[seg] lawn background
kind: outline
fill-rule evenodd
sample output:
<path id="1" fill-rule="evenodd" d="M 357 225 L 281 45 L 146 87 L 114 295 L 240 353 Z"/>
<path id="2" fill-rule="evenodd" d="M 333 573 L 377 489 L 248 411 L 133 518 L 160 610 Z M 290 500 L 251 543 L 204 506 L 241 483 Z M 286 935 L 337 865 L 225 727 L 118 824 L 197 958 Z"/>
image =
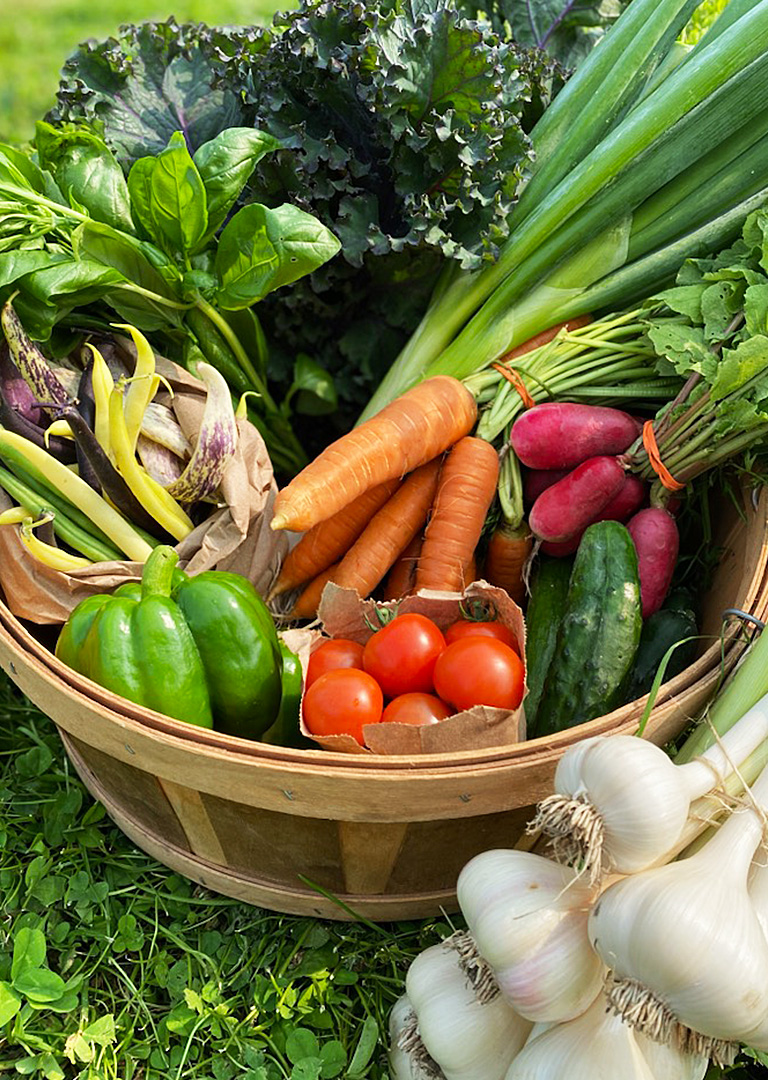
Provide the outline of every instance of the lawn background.
<path id="1" fill-rule="evenodd" d="M 0 672 L 0 1074 L 62 1080 L 258 1080 L 384 1079 L 386 1019 L 413 955 L 451 931 L 447 918 L 382 926 L 325 922 L 270 913 L 215 895 L 193 885 L 141 853 L 116 829 L 73 774 L 51 722 L 33 707 Z M 36 120 L 53 104 L 60 69 L 67 55 L 83 40 L 113 35 L 121 23 L 170 17 L 222 24 L 268 21 L 276 5 L 267 0 L 186 0 L 183 6 L 161 7 L 153 0 L 29 0 L 8 0 L 0 25 L 0 141 L 22 142 L 32 137 Z M 731 1080 L 768 1076 L 764 1068 L 741 1066 Z"/>

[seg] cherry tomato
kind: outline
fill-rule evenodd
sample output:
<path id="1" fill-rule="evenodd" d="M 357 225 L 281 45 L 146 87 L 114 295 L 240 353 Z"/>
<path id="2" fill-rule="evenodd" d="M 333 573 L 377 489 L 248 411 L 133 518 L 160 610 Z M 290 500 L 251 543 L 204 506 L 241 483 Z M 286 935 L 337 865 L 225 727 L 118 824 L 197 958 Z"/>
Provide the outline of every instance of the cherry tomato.
<path id="1" fill-rule="evenodd" d="M 363 668 L 377 680 L 387 697 L 394 697 L 403 693 L 416 692 L 430 693 L 433 689 L 433 672 L 437 658 L 445 647 L 445 639 L 439 627 L 427 617 L 417 613 L 408 613 L 397 616 L 379 630 L 375 632 L 365 645 L 363 657 Z"/>
<path id="2" fill-rule="evenodd" d="M 505 624 L 499 620 L 483 621 L 461 618 L 449 626 L 444 633 L 447 645 L 464 637 L 476 635 L 490 637 L 502 641 L 519 654 L 519 649 L 512 630 Z"/>
<path id="3" fill-rule="evenodd" d="M 470 636 L 449 644 L 438 659 L 434 674 L 435 692 L 444 700 L 460 711 L 479 704 L 507 709 L 516 709 L 522 700 L 524 685 L 524 666 L 516 652 L 498 639 L 480 636 Z"/>
<path id="4" fill-rule="evenodd" d="M 399 695 L 391 700 L 384 710 L 382 717 L 382 722 L 394 722 L 415 725 L 422 725 L 435 724 L 453 714 L 454 710 L 445 702 L 433 694 L 414 692 Z"/>
<path id="5" fill-rule="evenodd" d="M 381 689 L 373 677 L 365 672 L 354 668 L 337 668 L 319 676 L 305 693 L 303 701 L 303 718 L 307 729 L 314 735 L 349 734 L 362 745 L 364 741 L 362 729 L 364 725 L 380 722 L 383 709 L 383 695 Z"/>
<path id="6" fill-rule="evenodd" d="M 363 669 L 363 645 L 351 640 L 339 638 L 326 640 L 312 652 L 309 659 L 305 684 L 306 689 L 321 675 L 331 670 L 342 668 L 350 668 Z"/>

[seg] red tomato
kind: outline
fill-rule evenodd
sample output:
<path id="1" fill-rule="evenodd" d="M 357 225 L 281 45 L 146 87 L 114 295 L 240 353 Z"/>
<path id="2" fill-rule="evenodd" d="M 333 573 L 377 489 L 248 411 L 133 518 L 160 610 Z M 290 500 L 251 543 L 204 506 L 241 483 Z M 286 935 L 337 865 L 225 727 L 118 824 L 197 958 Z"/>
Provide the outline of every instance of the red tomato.
<path id="1" fill-rule="evenodd" d="M 363 646 L 355 641 L 340 638 L 327 640 L 315 649 L 310 655 L 305 683 L 306 689 L 321 675 L 331 670 L 342 668 L 354 668 L 362 671 Z"/>
<path id="2" fill-rule="evenodd" d="M 447 644 L 466 637 L 476 635 L 490 637 L 502 641 L 519 654 L 519 649 L 512 630 L 505 624 L 499 620 L 483 621 L 461 618 L 449 626 L 444 633 L 445 639 Z"/>
<path id="3" fill-rule="evenodd" d="M 363 669 L 371 674 L 379 684 L 387 697 L 394 697 L 403 693 L 418 692 L 430 693 L 433 689 L 433 671 L 438 657 L 445 647 L 445 640 L 441 631 L 433 621 L 417 613 L 408 613 L 397 616 L 379 630 L 375 632 L 365 645 L 363 657 Z"/>
<path id="4" fill-rule="evenodd" d="M 354 668 L 338 668 L 320 675 L 303 696 L 303 717 L 307 729 L 315 735 L 349 734 L 362 745 L 364 741 L 362 730 L 364 725 L 380 722 L 382 716 L 383 696 L 381 689 L 373 677 L 365 672 Z"/>
<path id="5" fill-rule="evenodd" d="M 424 725 L 437 723 L 453 714 L 453 709 L 438 697 L 432 694 L 416 692 L 401 694 L 391 700 L 384 710 L 382 717 L 382 722 L 393 722 L 417 725 Z"/>
<path id="6" fill-rule="evenodd" d="M 523 697 L 524 666 L 517 653 L 501 641 L 489 637 L 469 636 L 448 645 L 437 661 L 434 674 L 435 691 L 443 699 L 460 711 L 479 704 L 509 709 L 517 708 Z"/>

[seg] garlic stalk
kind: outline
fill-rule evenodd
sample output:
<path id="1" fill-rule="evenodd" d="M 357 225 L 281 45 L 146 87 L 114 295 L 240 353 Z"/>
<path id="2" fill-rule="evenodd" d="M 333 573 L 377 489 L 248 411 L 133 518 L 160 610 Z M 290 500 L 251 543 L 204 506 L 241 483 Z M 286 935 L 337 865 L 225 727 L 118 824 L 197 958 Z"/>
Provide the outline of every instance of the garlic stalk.
<path id="1" fill-rule="evenodd" d="M 609 886 L 595 905 L 589 917 L 589 939 L 610 971 L 607 994 L 612 1007 L 634 1026 L 660 1042 L 712 1057 L 717 1063 L 730 1064 L 741 1042 L 759 1049 L 768 1049 L 768 940 L 747 886 L 753 856 L 763 840 L 768 804 L 768 768 L 755 783 L 742 807 L 734 811 L 706 845 L 690 857 L 631 875 Z"/>
<path id="2" fill-rule="evenodd" d="M 406 1025 L 399 1038 L 399 1049 L 407 1051 L 418 1067 L 429 1076 L 430 1062 L 438 1066 L 446 1080 L 502 1080 L 512 1059 L 525 1042 L 532 1025 L 517 1015 L 500 994 L 484 1004 L 480 1001 L 470 980 L 460 964 L 458 954 L 450 938 L 441 944 L 429 947 L 415 958 L 406 975 L 406 993 L 414 1014 L 412 1021 Z"/>
<path id="3" fill-rule="evenodd" d="M 532 1034 L 525 1046 L 513 1061 L 504 1080 L 591 1080 L 702 1080 L 707 1070 L 707 1058 L 700 1055 L 683 1054 L 676 1050 L 655 1043 L 636 1031 L 609 1010 L 604 996 L 600 994 L 592 1005 L 578 1017 L 567 1022 L 550 1026 L 542 1032 Z"/>
<path id="4" fill-rule="evenodd" d="M 754 750 L 768 739 L 768 694 L 744 714 L 719 741 L 698 758 L 683 765 L 676 765 L 659 746 L 631 735 L 597 736 L 570 746 L 559 761 L 554 780 L 555 793 L 541 801 L 531 826 L 551 837 L 556 858 L 586 869 L 594 881 L 606 872 L 633 873 L 670 858 L 682 836 L 692 803 L 718 787 Z"/>
<path id="5" fill-rule="evenodd" d="M 488 850 L 473 858 L 461 871 L 457 885 L 458 902 L 479 955 L 491 966 L 502 994 L 516 1012 L 532 1021 L 564 1021 L 578 1015 L 594 1000 L 602 983 L 602 967 L 587 938 L 587 919 L 598 890 L 573 870 L 537 854 L 511 849 Z"/>

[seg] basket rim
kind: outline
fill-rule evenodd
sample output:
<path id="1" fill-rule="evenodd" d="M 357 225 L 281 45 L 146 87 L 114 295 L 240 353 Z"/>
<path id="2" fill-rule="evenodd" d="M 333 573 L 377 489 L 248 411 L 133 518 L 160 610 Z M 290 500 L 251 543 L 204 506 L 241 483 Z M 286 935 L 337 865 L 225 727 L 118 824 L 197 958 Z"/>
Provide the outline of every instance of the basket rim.
<path id="1" fill-rule="evenodd" d="M 348 775 L 351 770 L 360 769 L 369 774 L 371 770 L 451 771 L 508 765 L 511 757 L 521 762 L 552 759 L 573 743 L 592 736 L 620 730 L 630 732 L 639 725 L 647 700 L 647 695 L 595 719 L 555 734 L 503 745 L 459 751 L 412 755 L 347 754 L 323 749 L 304 749 L 276 746 L 194 726 L 124 699 L 64 665 L 10 611 L 0 598 L 0 638 L 57 691 L 77 702 L 83 699 L 97 706 L 105 716 L 120 723 L 122 728 L 187 746 L 204 754 L 206 750 L 231 755 L 242 761 L 255 758 L 278 765 L 305 765 L 321 762 L 327 771 L 336 768 Z M 673 703 L 684 704 L 685 693 L 709 677 L 732 650 L 736 641 L 737 629 L 725 632 L 722 643 L 716 640 L 692 665 L 660 687 L 654 710 Z"/>

